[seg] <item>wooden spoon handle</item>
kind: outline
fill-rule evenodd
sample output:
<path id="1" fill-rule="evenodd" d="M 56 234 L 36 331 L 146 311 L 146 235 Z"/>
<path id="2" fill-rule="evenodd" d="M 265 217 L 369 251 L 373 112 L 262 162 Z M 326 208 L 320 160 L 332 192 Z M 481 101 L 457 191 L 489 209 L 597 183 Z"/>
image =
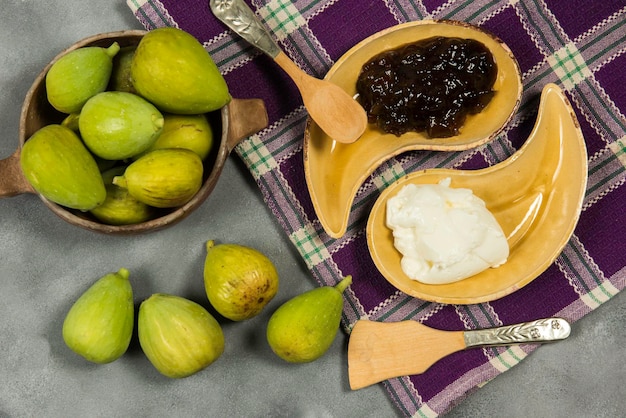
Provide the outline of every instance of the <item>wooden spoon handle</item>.
<path id="1" fill-rule="evenodd" d="M 24 176 L 20 166 L 20 149 L 17 149 L 11 156 L 0 161 L 0 198 L 13 196 L 24 193 L 36 193 Z"/>

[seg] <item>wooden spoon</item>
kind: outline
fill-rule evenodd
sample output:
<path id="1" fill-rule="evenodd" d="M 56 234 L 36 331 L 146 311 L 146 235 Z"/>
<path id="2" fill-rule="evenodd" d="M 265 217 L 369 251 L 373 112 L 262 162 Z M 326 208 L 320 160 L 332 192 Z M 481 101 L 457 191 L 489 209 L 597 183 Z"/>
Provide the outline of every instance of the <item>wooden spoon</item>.
<path id="1" fill-rule="evenodd" d="M 352 143 L 360 137 L 367 127 L 367 116 L 365 111 L 356 101 L 337 85 L 330 82 L 313 77 L 301 70 L 277 45 L 249 7 L 241 0 L 210 0 L 209 4 L 214 15 L 240 36 L 273 59 L 291 78 L 299 90 L 306 108 L 312 120 L 333 140 L 342 143 Z"/>
<path id="2" fill-rule="evenodd" d="M 571 329 L 570 325 L 566 320 L 559 318 L 549 318 L 518 324 L 488 329 L 465 331 L 445 331 L 434 329 L 414 321 L 406 321 L 387 323 L 364 320 L 357 321 L 351 333 L 348 348 L 348 370 L 351 389 L 356 390 L 390 378 L 423 373 L 432 365 L 447 355 L 469 348 L 518 344 L 551 342 L 565 339 L 569 336 Z"/>

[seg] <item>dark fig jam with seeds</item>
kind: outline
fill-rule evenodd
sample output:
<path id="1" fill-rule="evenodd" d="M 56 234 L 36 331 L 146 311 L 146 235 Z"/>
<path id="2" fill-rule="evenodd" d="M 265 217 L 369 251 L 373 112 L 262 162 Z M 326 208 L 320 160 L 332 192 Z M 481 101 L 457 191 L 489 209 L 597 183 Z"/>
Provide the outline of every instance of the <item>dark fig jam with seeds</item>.
<path id="1" fill-rule="evenodd" d="M 497 74 L 497 67 L 492 54 L 485 45 L 476 40 L 437 36 L 379 53 L 363 66 L 357 81 L 358 100 L 367 112 L 369 122 L 377 125 L 381 130 L 398 136 L 408 131 L 425 132 L 431 137 L 450 137 L 458 134 L 468 114 L 478 114 L 489 102 L 494 94 L 493 87 Z"/>

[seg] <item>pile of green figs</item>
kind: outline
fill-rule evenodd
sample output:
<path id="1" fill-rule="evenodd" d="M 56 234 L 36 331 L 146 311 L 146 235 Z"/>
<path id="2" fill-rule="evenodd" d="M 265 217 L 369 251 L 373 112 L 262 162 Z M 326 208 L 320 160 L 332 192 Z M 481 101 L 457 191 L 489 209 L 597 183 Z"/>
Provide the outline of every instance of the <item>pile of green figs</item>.
<path id="1" fill-rule="evenodd" d="M 103 224 L 126 225 L 140 223 L 155 218 L 159 210 L 179 207 L 190 201 L 202 186 L 204 170 L 203 162 L 213 147 L 213 130 L 206 114 L 224 107 L 231 99 L 226 83 L 212 59 L 196 38 L 182 30 L 174 28 L 159 28 L 144 34 L 138 45 L 121 48 L 116 41 L 107 47 L 87 46 L 70 51 L 52 64 L 45 78 L 46 97 L 50 105 L 65 116 L 61 122 L 44 126 L 38 130 L 24 143 L 20 156 L 20 165 L 25 177 L 37 192 L 49 200 L 67 208 L 88 212 Z"/>
<path id="2" fill-rule="evenodd" d="M 225 337 L 219 321 L 201 304 L 177 295 L 154 293 L 140 303 L 137 324 L 137 335 L 142 350 L 154 368 L 163 375 L 172 378 L 183 378 L 203 370 L 219 358 L 225 351 Z M 66 345 L 77 354 L 94 363 L 109 363 L 119 358 L 127 351 L 132 339 L 134 323 L 134 302 L 129 270 L 122 268 L 116 272 L 107 274 L 96 281 L 77 299 L 68 312 L 63 323 L 62 334 Z M 257 316 L 277 294 L 279 285 L 278 272 L 270 259 L 258 250 L 237 244 L 217 244 L 212 239 L 206 243 L 206 254 L 203 273 L 204 284 L 209 305 L 222 317 L 221 321 L 243 321 Z M 266 331 L 267 343 L 277 356 L 290 363 L 304 363 L 313 361 L 325 354 L 330 347 L 339 329 L 343 304 L 342 292 L 351 284 L 351 276 L 347 276 L 335 286 L 322 286 L 295 296 L 278 307 L 270 317 Z"/>

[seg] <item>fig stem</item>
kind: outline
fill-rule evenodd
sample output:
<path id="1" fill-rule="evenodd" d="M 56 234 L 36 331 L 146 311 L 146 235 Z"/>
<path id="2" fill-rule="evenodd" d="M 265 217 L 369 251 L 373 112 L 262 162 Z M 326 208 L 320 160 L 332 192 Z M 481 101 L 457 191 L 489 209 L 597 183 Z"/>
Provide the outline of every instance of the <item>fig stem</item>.
<path id="1" fill-rule="evenodd" d="M 118 275 L 124 279 L 128 279 L 130 274 L 129 270 L 125 268 L 120 268 L 117 273 Z"/>
<path id="2" fill-rule="evenodd" d="M 110 47 L 106 48 L 105 53 L 111 58 L 113 58 L 120 50 L 120 45 L 116 42 L 114 42 Z"/>
<path id="3" fill-rule="evenodd" d="M 341 293 L 349 286 L 351 285 L 352 281 L 352 276 L 350 275 L 346 275 L 335 287 L 335 289 Z"/>
<path id="4" fill-rule="evenodd" d="M 113 184 L 119 187 L 123 188 L 127 188 L 127 181 L 125 177 L 123 176 L 115 176 L 112 181 Z"/>
<path id="5" fill-rule="evenodd" d="M 69 114 L 62 122 L 61 125 L 65 126 L 72 130 L 73 131 L 77 132 L 79 129 L 79 114 L 77 113 L 71 113 L 73 114 Z"/>

